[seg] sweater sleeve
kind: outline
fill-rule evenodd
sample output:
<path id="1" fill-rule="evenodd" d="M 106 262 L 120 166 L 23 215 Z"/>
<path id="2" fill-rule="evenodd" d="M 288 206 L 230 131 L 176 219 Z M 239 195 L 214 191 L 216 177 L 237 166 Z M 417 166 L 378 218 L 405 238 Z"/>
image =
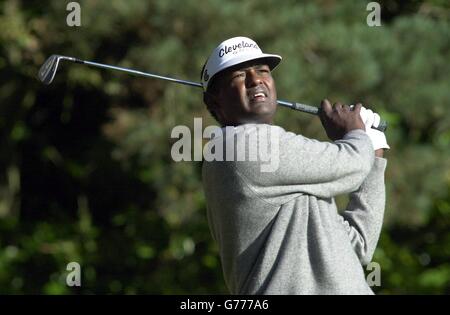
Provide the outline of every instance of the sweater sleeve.
<path id="1" fill-rule="evenodd" d="M 369 138 L 363 130 L 354 130 L 346 134 L 343 139 L 333 142 L 322 142 L 289 132 L 277 126 L 269 126 L 268 131 L 277 135 L 263 136 L 267 125 L 257 125 L 257 132 L 259 137 L 270 138 L 271 148 L 270 162 L 272 165 L 263 170 L 263 163 L 251 161 L 236 162 L 237 171 L 260 197 L 273 204 L 280 205 L 291 200 L 301 194 L 309 194 L 321 198 L 330 198 L 340 194 L 349 193 L 358 189 L 370 171 L 374 162 L 374 152 Z"/>
<path id="2" fill-rule="evenodd" d="M 369 174 L 358 190 L 350 195 L 350 200 L 347 208 L 339 218 L 349 236 L 352 245 L 358 257 L 363 265 L 367 265 L 371 260 L 377 245 L 383 221 L 385 206 L 385 191 L 384 174 L 387 163 L 387 160 L 383 158 L 376 158 L 373 166 Z"/>

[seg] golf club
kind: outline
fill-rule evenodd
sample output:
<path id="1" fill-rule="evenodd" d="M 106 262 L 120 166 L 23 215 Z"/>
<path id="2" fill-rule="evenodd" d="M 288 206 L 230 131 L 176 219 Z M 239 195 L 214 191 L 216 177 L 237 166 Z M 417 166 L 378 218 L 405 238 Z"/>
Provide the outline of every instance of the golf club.
<path id="1" fill-rule="evenodd" d="M 77 58 L 59 55 L 51 55 L 40 68 L 38 75 L 39 80 L 48 85 L 52 83 L 58 68 L 60 61 L 64 60 L 96 67 L 101 68 L 121 71 L 137 75 L 159 79 L 181 84 L 202 88 L 200 83 L 172 78 L 139 71 L 122 67 L 113 66 L 94 62 L 77 59 Z M 316 107 L 300 103 L 280 100 L 276 100 L 278 104 L 296 110 L 316 115 L 318 114 L 319 109 Z M 383 132 L 387 129 L 387 122 L 382 120 L 378 126 L 372 126 L 372 128 L 379 130 Z"/>

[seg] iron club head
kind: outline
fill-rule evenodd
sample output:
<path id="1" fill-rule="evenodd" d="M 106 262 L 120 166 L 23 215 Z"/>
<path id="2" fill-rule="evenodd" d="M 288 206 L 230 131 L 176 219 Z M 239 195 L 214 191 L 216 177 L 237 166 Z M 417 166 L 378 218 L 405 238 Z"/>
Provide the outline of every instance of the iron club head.
<path id="1" fill-rule="evenodd" d="M 61 60 L 66 60 L 75 62 L 79 63 L 83 63 L 85 62 L 81 60 L 76 58 L 59 55 L 51 55 L 44 63 L 41 67 L 38 73 L 38 76 L 39 80 L 45 84 L 49 85 L 53 80 L 57 71 L 59 64 Z"/>
<path id="2" fill-rule="evenodd" d="M 56 55 L 51 55 L 44 63 L 41 67 L 38 73 L 38 76 L 39 80 L 45 84 L 49 85 L 53 80 L 55 76 L 59 63 L 60 60 L 62 56 Z"/>

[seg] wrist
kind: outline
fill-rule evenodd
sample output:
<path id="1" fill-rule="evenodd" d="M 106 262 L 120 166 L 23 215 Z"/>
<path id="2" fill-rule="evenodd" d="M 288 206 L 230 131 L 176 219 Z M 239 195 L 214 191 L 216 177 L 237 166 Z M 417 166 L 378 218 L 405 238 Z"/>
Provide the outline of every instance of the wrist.
<path id="1" fill-rule="evenodd" d="M 380 148 L 382 149 L 379 149 L 375 150 L 375 156 L 378 157 L 382 158 L 384 155 L 384 149 Z"/>

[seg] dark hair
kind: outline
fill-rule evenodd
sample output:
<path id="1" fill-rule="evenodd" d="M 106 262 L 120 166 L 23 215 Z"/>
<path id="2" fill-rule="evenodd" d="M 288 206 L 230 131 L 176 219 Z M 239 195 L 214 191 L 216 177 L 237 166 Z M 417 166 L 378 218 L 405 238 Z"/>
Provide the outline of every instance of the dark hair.
<path id="1" fill-rule="evenodd" d="M 207 97 L 206 93 L 207 94 L 213 95 L 217 95 L 219 91 L 219 88 L 217 82 L 217 74 L 212 78 L 210 80 L 207 89 L 203 93 L 203 101 L 206 106 L 207 109 L 211 115 L 216 121 L 220 123 L 220 122 L 216 114 L 209 106 L 206 99 Z M 206 61 L 202 68 L 200 78 L 201 76 L 201 81 L 203 81 L 203 73 L 206 66 L 207 61 Z"/>

